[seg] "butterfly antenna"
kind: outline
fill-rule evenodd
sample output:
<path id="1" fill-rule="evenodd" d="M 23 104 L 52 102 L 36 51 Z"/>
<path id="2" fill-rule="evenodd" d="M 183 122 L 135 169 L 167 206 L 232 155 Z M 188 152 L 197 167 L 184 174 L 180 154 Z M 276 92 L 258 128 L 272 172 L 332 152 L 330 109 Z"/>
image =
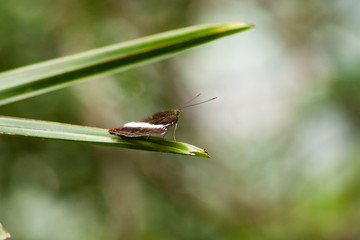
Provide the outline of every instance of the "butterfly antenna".
<path id="1" fill-rule="evenodd" d="M 216 97 L 209 99 L 198 103 L 187 105 L 181 108 L 181 110 L 185 109 L 185 108 L 194 106 L 208 102 L 214 100 L 218 98 Z M 197 96 L 196 96 L 197 98 L 200 94 Z"/>
<path id="2" fill-rule="evenodd" d="M 185 106 L 187 106 L 189 104 L 201 95 L 201 93 L 198 94 L 190 100 L 185 103 Z M 183 109 L 184 107 L 180 108 Z"/>

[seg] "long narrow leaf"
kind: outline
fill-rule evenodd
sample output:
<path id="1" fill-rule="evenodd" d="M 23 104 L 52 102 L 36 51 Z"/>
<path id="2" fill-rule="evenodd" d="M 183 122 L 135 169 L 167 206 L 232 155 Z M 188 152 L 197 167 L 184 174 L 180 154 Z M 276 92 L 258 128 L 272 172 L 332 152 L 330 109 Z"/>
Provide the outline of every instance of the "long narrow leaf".
<path id="1" fill-rule="evenodd" d="M 96 128 L 73 125 L 53 122 L 34 120 L 0 116 L 0 134 L 17 135 L 53 139 L 89 143 L 124 148 L 137 149 L 151 151 L 163 152 L 187 155 L 201 157 L 209 157 L 205 150 L 186 143 L 176 142 L 158 137 L 150 137 L 148 140 L 147 137 L 137 138 L 127 138 L 117 137 L 109 134 L 107 129 Z"/>
<path id="2" fill-rule="evenodd" d="M 244 22 L 232 22 L 228 23 L 199 25 L 166 32 L 126 42 L 92 50 L 85 52 L 48 61 L 0 73 L 0 106 L 68 86 L 80 81 L 94 76 L 112 72 L 124 70 L 141 64 L 165 58 L 171 55 L 186 49 L 232 34 L 243 31 L 252 27 L 252 25 Z"/>

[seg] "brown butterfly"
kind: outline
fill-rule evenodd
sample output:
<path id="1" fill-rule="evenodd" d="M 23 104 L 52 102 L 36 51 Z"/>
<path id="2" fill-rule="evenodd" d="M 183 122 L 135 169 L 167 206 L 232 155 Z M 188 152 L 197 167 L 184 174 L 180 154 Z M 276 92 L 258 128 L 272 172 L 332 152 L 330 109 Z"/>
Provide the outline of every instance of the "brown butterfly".
<path id="1" fill-rule="evenodd" d="M 183 109 L 189 107 L 197 105 L 216 99 L 218 97 L 214 97 L 205 101 L 194 104 L 188 105 L 180 109 L 168 110 L 157 112 L 150 116 L 144 119 L 140 120 L 136 122 L 130 122 L 126 123 L 123 127 L 111 129 L 109 131 L 110 134 L 119 136 L 130 137 L 137 137 L 155 135 L 165 135 L 171 128 L 175 126 L 173 136 L 174 141 L 176 141 L 175 136 L 176 129 L 179 115 Z M 201 95 L 199 94 L 194 98 L 190 102 L 196 98 Z"/>

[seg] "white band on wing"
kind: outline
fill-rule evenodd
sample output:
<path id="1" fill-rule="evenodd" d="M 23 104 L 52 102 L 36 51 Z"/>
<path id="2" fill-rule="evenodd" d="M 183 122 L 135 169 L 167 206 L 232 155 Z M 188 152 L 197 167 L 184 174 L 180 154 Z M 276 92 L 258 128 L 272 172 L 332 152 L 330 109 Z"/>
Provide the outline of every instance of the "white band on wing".
<path id="1" fill-rule="evenodd" d="M 124 127 L 137 128 L 148 128 L 161 129 L 166 127 L 168 125 L 158 124 L 153 124 L 142 122 L 129 122 L 124 125 Z"/>

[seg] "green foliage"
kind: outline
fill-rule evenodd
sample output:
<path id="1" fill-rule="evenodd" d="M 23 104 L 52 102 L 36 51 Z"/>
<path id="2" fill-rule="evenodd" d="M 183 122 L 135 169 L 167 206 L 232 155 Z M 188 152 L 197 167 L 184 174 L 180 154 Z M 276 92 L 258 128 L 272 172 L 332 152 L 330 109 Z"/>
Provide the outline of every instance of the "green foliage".
<path id="1" fill-rule="evenodd" d="M 232 22 L 228 23 L 199 25 L 166 32 L 85 52 L 40 63 L 0 73 L 0 105 L 4 105 L 72 85 L 80 81 L 96 76 L 122 71 L 143 64 L 163 59 L 184 50 L 222 37 L 252 28 L 250 24 L 243 22 Z M 205 151 L 191 145 L 152 137 L 147 141 L 143 139 L 130 139 L 111 137 L 105 129 L 97 129 L 86 127 L 39 121 L 1 117 L 0 122 L 0 131 L 4 134 L 10 134 L 91 143 L 128 148 L 190 155 L 195 156 L 208 157 Z"/>
<path id="2" fill-rule="evenodd" d="M 252 25 L 242 22 L 232 22 L 234 23 L 200 25 L 166 32 L 118 44 L 112 45 L 97 49 L 32 65 L 1 73 L 0 76 L 0 106 L 27 98 L 72 85 L 78 81 L 98 75 L 113 72 L 117 72 L 134 67 L 138 65 L 163 59 L 183 50 L 232 34 L 251 28 Z"/>
<path id="3" fill-rule="evenodd" d="M 0 117 L 0 132 L 4 134 L 14 135 L 18 135 L 62 140 L 79 142 L 90 143 L 101 145 L 117 147 L 161 152 L 181 154 L 185 155 L 203 157 L 209 157 L 207 153 L 204 150 L 186 143 L 176 142 L 158 137 L 154 137 L 128 138 L 113 137 L 109 134 L 107 129 L 94 128 L 67 124 L 34 120 L 5 117 Z"/>

